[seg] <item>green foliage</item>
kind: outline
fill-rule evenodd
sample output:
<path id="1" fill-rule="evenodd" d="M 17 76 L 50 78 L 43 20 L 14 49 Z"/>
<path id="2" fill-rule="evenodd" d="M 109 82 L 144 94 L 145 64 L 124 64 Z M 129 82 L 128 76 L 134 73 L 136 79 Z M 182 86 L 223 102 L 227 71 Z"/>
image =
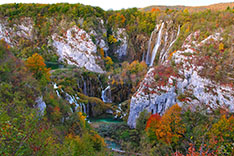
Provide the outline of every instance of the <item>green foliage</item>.
<path id="1" fill-rule="evenodd" d="M 175 153 L 172 151 L 178 151 L 174 154 L 186 155 L 187 153 L 195 155 L 199 155 L 199 153 L 203 153 L 207 155 L 232 155 L 234 146 L 233 141 L 233 116 L 228 114 L 225 110 L 219 109 L 212 113 L 207 114 L 205 108 L 200 107 L 192 110 L 188 109 L 182 111 L 179 117 L 177 113 L 177 108 L 172 109 L 168 109 L 165 114 L 161 118 L 159 115 L 155 114 L 150 117 L 147 123 L 146 130 L 148 139 L 142 140 L 147 144 L 151 144 L 151 154 L 156 153 L 163 155 L 167 153 Z M 171 143 L 168 139 L 171 139 Z"/>
<path id="2" fill-rule="evenodd" d="M 149 120 L 150 114 L 147 112 L 149 111 L 143 110 L 140 114 L 136 122 L 136 129 L 139 133 L 143 133 L 145 129 L 148 118 Z"/>
<path id="3" fill-rule="evenodd" d="M 95 132 L 94 132 L 85 119 L 86 117 L 80 112 L 71 112 L 70 107 L 65 100 L 58 98 L 53 88 L 50 84 L 46 84 L 42 91 L 41 83 L 33 77 L 29 70 L 27 70 L 22 61 L 16 58 L 9 50 L 7 44 L 1 42 L 0 47 L 1 52 L 0 63 L 0 75 L 1 73 L 0 82 L 0 140 L 1 144 L 0 149 L 0 155 L 64 155 L 64 151 L 69 151 L 65 154 L 78 155 L 92 155 L 96 154 L 104 155 L 103 153 L 105 145 L 103 139 Z M 43 117 L 39 112 L 36 100 L 39 96 L 43 96 L 43 100 L 45 101 L 46 105 L 45 115 Z M 72 135 L 73 137 L 68 137 Z"/>

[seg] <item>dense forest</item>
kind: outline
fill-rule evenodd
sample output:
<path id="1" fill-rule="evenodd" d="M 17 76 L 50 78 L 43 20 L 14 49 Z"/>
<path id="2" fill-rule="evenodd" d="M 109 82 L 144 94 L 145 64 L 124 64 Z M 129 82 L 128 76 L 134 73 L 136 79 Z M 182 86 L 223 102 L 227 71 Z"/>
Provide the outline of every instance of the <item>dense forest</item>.
<path id="1" fill-rule="evenodd" d="M 154 155 L 193 156 L 234 155 L 234 80 L 234 7 L 228 7 L 223 10 L 219 9 L 202 9 L 198 11 L 192 11 L 186 8 L 177 10 L 172 8 L 161 9 L 157 7 L 142 9 L 132 8 L 115 11 L 111 10 L 105 11 L 101 8 L 78 4 L 59 3 L 55 4 L 28 4 L 16 3 L 0 5 L 0 155 L 74 155 L 89 156 L 98 155 L 102 156 L 123 155 Z M 97 122 L 97 119 L 111 118 L 112 122 Z M 109 141 L 117 144 L 120 148 L 110 147 Z"/>

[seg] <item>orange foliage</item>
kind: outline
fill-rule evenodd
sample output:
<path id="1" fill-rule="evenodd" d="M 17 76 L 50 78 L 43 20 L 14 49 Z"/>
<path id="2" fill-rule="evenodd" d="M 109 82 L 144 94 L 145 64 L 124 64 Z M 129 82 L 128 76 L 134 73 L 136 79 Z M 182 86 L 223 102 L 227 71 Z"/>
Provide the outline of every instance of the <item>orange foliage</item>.
<path id="1" fill-rule="evenodd" d="M 212 156 L 217 155 L 216 153 L 218 152 L 211 152 L 213 151 L 209 152 L 208 150 L 204 150 L 201 146 L 199 150 L 201 151 L 196 151 L 196 150 L 193 144 L 190 144 L 190 147 L 186 150 L 188 150 L 188 154 L 185 155 L 188 156 Z M 173 152 L 172 156 L 186 156 L 184 155 L 178 151 L 174 153 Z"/>
<path id="2" fill-rule="evenodd" d="M 119 17 L 121 18 L 121 22 L 124 23 L 126 20 L 126 18 L 122 15 Z"/>
<path id="3" fill-rule="evenodd" d="M 100 48 L 100 54 L 103 59 L 104 57 L 104 52 L 103 48 Z"/>
<path id="4" fill-rule="evenodd" d="M 50 79 L 50 72 L 49 74 L 50 68 L 46 68 L 46 63 L 45 65 L 44 60 L 42 56 L 37 53 L 36 53 L 34 54 L 30 57 L 29 57 L 25 63 L 27 68 L 32 72 L 35 78 L 40 79 L 44 77 L 45 78 L 49 81 Z"/>
<path id="5" fill-rule="evenodd" d="M 160 123 L 161 117 L 160 115 L 156 113 L 157 114 L 152 114 L 148 120 L 146 126 L 146 130 L 150 129 L 149 128 L 153 129 L 157 129 L 157 127 L 158 127 Z"/>
<path id="6" fill-rule="evenodd" d="M 151 116 L 147 122 L 147 124 L 146 129 L 150 128 L 155 134 L 157 138 L 158 139 L 163 141 L 169 144 L 170 143 L 173 141 L 173 142 L 177 142 L 180 137 L 182 137 L 182 134 L 184 134 L 185 130 L 184 126 L 181 123 L 181 107 L 177 104 L 175 105 L 174 105 L 166 111 L 164 115 L 160 118 L 160 116 L 156 114 Z"/>
<path id="7" fill-rule="evenodd" d="M 160 9 L 156 8 L 158 9 L 154 8 L 153 8 L 152 7 L 151 12 L 160 12 Z"/>
<path id="8" fill-rule="evenodd" d="M 181 112 L 182 108 L 177 104 L 175 105 L 174 105 L 166 111 L 164 115 L 162 117 L 161 123 L 159 128 L 157 131 L 159 139 L 160 138 L 166 142 L 166 143 L 170 143 L 172 140 L 177 141 L 182 135 L 185 131 L 185 129 L 183 125 L 181 123 Z"/>
<path id="9" fill-rule="evenodd" d="M 178 52 L 176 50 L 174 51 L 169 54 L 169 58 L 168 58 L 170 61 L 174 53 Z"/>

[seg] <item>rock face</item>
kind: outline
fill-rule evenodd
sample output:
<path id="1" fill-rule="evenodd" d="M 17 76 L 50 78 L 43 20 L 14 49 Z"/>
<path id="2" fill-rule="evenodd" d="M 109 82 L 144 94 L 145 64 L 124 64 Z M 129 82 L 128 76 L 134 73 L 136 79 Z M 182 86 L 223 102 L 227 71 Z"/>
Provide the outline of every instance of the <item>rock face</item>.
<path id="1" fill-rule="evenodd" d="M 43 116 L 46 108 L 46 104 L 43 100 L 43 97 L 41 96 L 42 97 L 38 97 L 35 102 L 37 103 L 37 106 L 35 107 L 37 107 L 39 111 L 39 115 L 42 116 Z"/>
<path id="2" fill-rule="evenodd" d="M 164 70 L 162 70 L 168 68 L 165 66 L 163 66 L 157 69 L 155 68 L 150 68 L 144 79 L 140 84 L 140 86 L 137 91 L 133 96 L 131 99 L 130 108 L 130 112 L 128 120 L 128 125 L 133 128 L 137 127 L 136 126 L 136 120 L 139 116 L 140 112 L 141 112 L 145 109 L 149 112 L 153 113 L 154 114 L 156 113 L 163 114 L 166 109 L 176 103 L 176 99 L 175 86 L 173 86 L 173 82 L 177 81 L 175 76 L 170 76 L 165 80 L 161 80 L 166 82 L 165 85 L 160 82 L 158 83 L 156 82 L 155 77 L 158 73 L 159 74 L 160 70 L 167 72 Z M 159 79 L 164 76 L 169 76 L 167 75 L 161 75 Z"/>
<path id="3" fill-rule="evenodd" d="M 51 35 L 47 36 L 48 41 L 48 45 L 52 45 L 55 49 L 55 51 L 58 55 L 61 61 L 64 61 L 71 65 L 75 65 L 79 67 L 83 67 L 91 71 L 99 73 L 104 73 L 104 71 L 97 62 L 102 59 L 97 55 L 97 46 L 104 49 L 104 50 L 108 50 L 108 47 L 105 42 L 100 36 L 100 34 L 98 34 L 94 31 L 90 31 L 90 33 L 88 33 L 82 29 L 81 29 L 76 26 L 74 26 L 66 30 L 60 31 L 59 30 L 63 25 L 61 24 L 54 28 L 59 33 L 55 33 Z M 9 45 L 13 46 L 17 46 L 21 39 L 26 40 L 33 42 L 38 39 L 37 32 L 36 34 L 37 29 L 33 27 L 33 22 L 31 18 L 23 18 L 16 24 L 9 26 L 9 24 L 3 20 L 0 20 L 0 38 L 6 41 Z M 91 35 L 95 37 L 97 43 L 92 42 Z M 105 32 L 104 28 L 102 29 L 104 33 Z M 62 21 L 61 23 L 67 23 Z M 41 47 L 36 47 L 39 49 Z M 52 40 L 49 39 L 52 38 Z"/>
<path id="4" fill-rule="evenodd" d="M 2 39 L 6 42 L 12 46 L 17 46 L 17 42 L 18 43 L 20 38 L 23 38 L 29 40 L 33 40 L 33 27 L 32 20 L 29 18 L 24 18 L 20 24 L 21 25 L 17 25 L 15 24 L 11 27 L 6 26 L 9 24 L 6 21 L 2 20 L 0 20 L 0 39 Z"/>
<path id="5" fill-rule="evenodd" d="M 159 64 L 157 67 L 151 68 L 149 70 L 142 82 L 141 82 L 137 91 L 132 97 L 130 107 L 130 112 L 128 120 L 128 125 L 133 128 L 137 127 L 136 126 L 136 121 L 140 113 L 145 109 L 149 112 L 163 114 L 166 109 L 177 103 L 181 106 L 186 107 L 193 109 L 198 106 L 203 106 L 207 108 L 207 111 L 213 111 L 211 110 L 219 107 L 227 109 L 232 112 L 234 112 L 234 92 L 233 87 L 230 87 L 226 84 L 221 84 L 211 79 L 205 75 L 200 74 L 205 68 L 200 56 L 196 54 L 200 53 L 194 49 L 199 49 L 206 44 L 215 44 L 221 40 L 220 33 L 217 32 L 209 36 L 204 40 L 200 42 L 197 41 L 197 36 L 199 36 L 199 30 L 189 35 L 182 46 L 181 50 L 175 51 L 171 53 L 165 55 L 168 55 L 165 60 L 159 59 Z M 172 43 L 164 43 L 165 44 L 169 45 Z M 173 64 L 170 62 L 174 62 Z"/>
<path id="6" fill-rule="evenodd" d="M 56 48 L 61 60 L 65 59 L 66 61 L 67 59 L 68 64 L 72 64 L 77 66 L 80 67 L 84 67 L 89 70 L 95 72 L 103 73 L 104 72 L 100 66 L 96 64 L 96 59 L 101 59 L 97 56 L 95 56 L 97 49 L 96 45 L 93 43 L 89 35 L 83 30 L 75 26 L 69 29 L 68 29 L 65 36 L 60 36 L 56 34 L 52 35 L 53 41 L 53 46 L 56 47 Z"/>
<path id="7" fill-rule="evenodd" d="M 115 52 L 118 56 L 119 60 L 120 59 L 127 55 L 127 50 L 128 46 L 127 39 L 127 34 L 125 28 L 118 28 L 115 34 L 116 39 L 117 37 L 117 42 L 120 42 L 120 44 Z"/>

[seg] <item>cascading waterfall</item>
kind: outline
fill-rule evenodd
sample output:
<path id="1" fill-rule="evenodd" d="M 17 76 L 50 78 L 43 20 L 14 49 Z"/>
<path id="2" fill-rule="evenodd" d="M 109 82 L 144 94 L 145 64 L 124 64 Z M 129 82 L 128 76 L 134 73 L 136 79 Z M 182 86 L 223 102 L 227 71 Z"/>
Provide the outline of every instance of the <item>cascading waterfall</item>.
<path id="1" fill-rule="evenodd" d="M 149 66 L 151 67 L 153 65 L 155 57 L 157 54 L 157 52 L 161 42 L 162 32 L 162 30 L 164 26 L 164 22 L 163 22 L 160 28 L 157 39 L 156 43 L 152 52 L 152 55 L 151 60 Z"/>
<path id="2" fill-rule="evenodd" d="M 101 97 L 103 102 L 108 103 L 106 102 L 111 103 L 112 101 L 110 98 L 109 100 L 108 93 L 111 98 L 111 93 L 110 86 L 107 86 L 102 92 L 102 96 Z"/>
<path id="3" fill-rule="evenodd" d="M 61 96 L 58 90 L 58 87 L 56 83 L 54 83 L 54 88 L 56 91 L 57 96 L 60 98 L 61 98 Z"/>
<path id="4" fill-rule="evenodd" d="M 79 111 L 85 113 L 86 115 L 89 108 L 86 109 L 86 105 L 83 103 L 78 103 L 79 97 L 77 95 L 73 96 L 68 94 L 69 93 L 65 93 L 66 98 L 65 99 L 71 104 L 75 104 L 75 111 Z M 38 107 L 39 107 L 41 113 L 43 112 L 46 106 L 43 102 L 42 97 L 41 97 L 39 98 L 38 98 L 36 102 L 38 103 Z M 56 91 L 58 97 L 61 98 L 61 96 L 58 90 L 58 87 L 56 83 L 54 83 L 54 88 Z M 60 90 L 63 92 L 65 92 L 62 89 Z M 71 111 L 73 111 L 72 108 Z"/>
<path id="5" fill-rule="evenodd" d="M 86 82 L 83 77 L 82 75 L 83 87 L 84 85 L 83 92 L 86 96 L 87 95 L 87 91 Z"/>
<path id="6" fill-rule="evenodd" d="M 86 81 L 84 81 L 84 94 L 87 95 L 87 92 Z"/>
<path id="7" fill-rule="evenodd" d="M 169 31 L 167 30 L 165 30 L 165 33 L 163 33 L 164 27 L 164 22 L 160 25 L 162 26 L 158 25 L 157 26 L 155 29 L 151 34 L 150 39 L 148 45 L 146 60 L 146 65 L 147 63 L 150 67 L 153 66 L 153 65 L 155 58 L 156 57 L 159 50 L 159 47 L 161 47 L 161 42 L 162 38 L 164 38 L 163 47 L 160 53 L 159 60 L 160 63 L 163 63 L 167 58 L 168 54 L 174 43 L 175 43 L 179 36 L 180 32 L 180 26 L 178 26 L 178 29 L 176 37 L 175 38 L 175 33 L 169 34 Z M 158 30 L 157 39 L 155 45 L 152 51 L 151 53 L 152 46 L 151 46 L 153 41 L 154 43 L 154 37 L 156 40 L 156 33 Z M 169 22 L 167 22 L 167 25 L 171 23 Z M 165 36 L 161 36 L 163 35 L 161 34 L 165 34 Z M 169 43 L 171 44 L 168 44 Z"/>
<path id="8" fill-rule="evenodd" d="M 83 111 L 83 113 L 87 114 L 85 105 L 86 104 L 82 103 Z"/>
<path id="9" fill-rule="evenodd" d="M 146 64 L 150 64 L 149 59 L 150 52 L 151 48 L 151 42 L 153 34 L 153 33 L 152 31 L 148 45 L 147 53 L 146 58 Z"/>
<path id="10" fill-rule="evenodd" d="M 177 36 L 176 37 L 170 44 L 168 48 L 165 53 L 163 53 L 162 57 L 160 59 L 161 61 L 159 62 L 163 63 L 165 60 L 166 55 L 167 56 L 169 51 L 178 38 L 180 33 L 180 26 L 178 26 Z"/>

